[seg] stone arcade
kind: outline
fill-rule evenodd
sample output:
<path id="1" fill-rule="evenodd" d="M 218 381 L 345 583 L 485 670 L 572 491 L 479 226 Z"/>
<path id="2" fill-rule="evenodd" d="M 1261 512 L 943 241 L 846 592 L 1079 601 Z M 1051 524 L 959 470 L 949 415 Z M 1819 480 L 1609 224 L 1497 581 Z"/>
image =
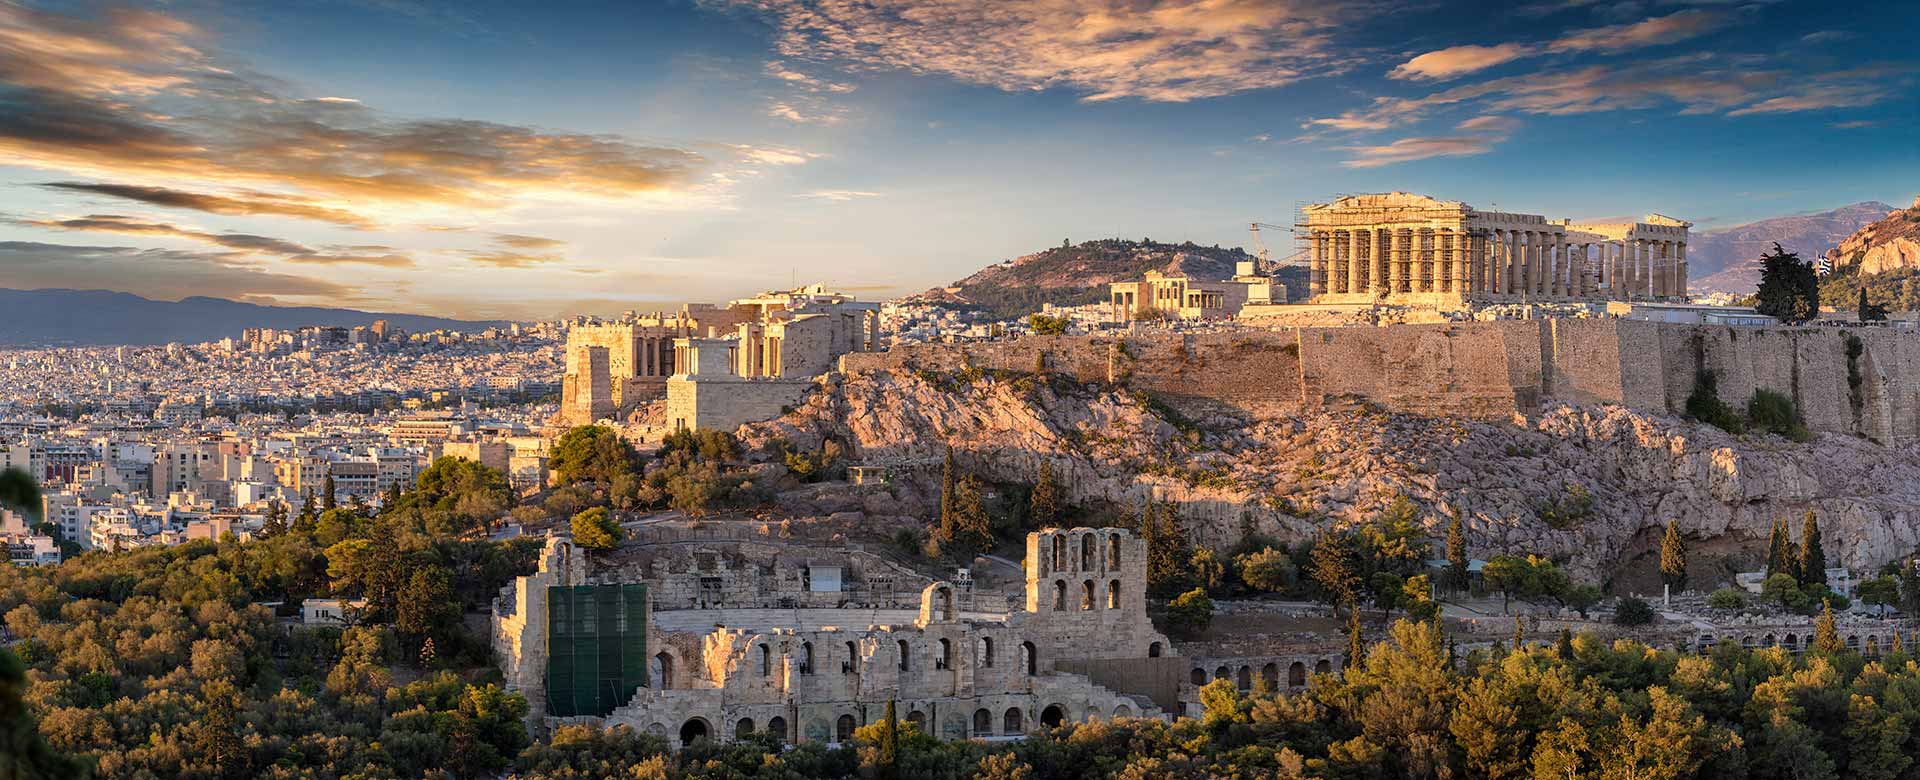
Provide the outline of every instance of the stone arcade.
<path id="1" fill-rule="evenodd" d="M 1684 300 L 1687 288 L 1686 246 L 1691 223 L 1655 214 L 1633 223 L 1578 224 L 1531 214 L 1482 211 L 1459 201 L 1441 201 L 1415 194 L 1397 192 L 1348 196 L 1305 207 L 1303 224 L 1309 240 L 1310 286 L 1315 303 L 1461 304 L 1598 300 Z"/>
<path id="2" fill-rule="evenodd" d="M 1234 661 L 1182 658 L 1168 638 L 1155 631 L 1145 611 L 1146 543 L 1121 529 L 1076 528 L 1028 534 L 1023 603 L 1013 604 L 941 580 L 922 587 L 917 612 L 849 601 L 836 608 L 818 608 L 819 600 L 804 600 L 788 608 L 717 608 L 668 594 L 685 588 L 651 575 L 644 618 L 644 683 L 619 691 L 618 704 L 584 720 L 630 727 L 665 737 L 675 744 L 769 732 L 786 742 L 845 742 L 857 728 L 880 720 L 887 701 L 896 702 L 898 716 L 943 739 L 1017 737 L 1043 725 L 1121 717 L 1161 717 L 1198 708 L 1199 667 L 1239 668 L 1246 688 L 1258 668 L 1269 683 L 1305 684 L 1305 669 L 1332 670 L 1325 656 L 1263 657 Z M 582 554 L 564 540 L 551 539 L 536 574 L 518 579 L 495 604 L 494 639 L 508 684 L 528 697 L 534 717 L 550 724 L 583 719 L 556 717 L 549 703 L 550 635 L 550 596 L 578 591 L 590 582 Z M 720 576 L 701 577 L 701 587 L 725 588 Z M 630 594 L 636 583 L 599 583 L 598 587 L 619 586 Z M 637 658 L 615 663 L 632 674 Z"/>

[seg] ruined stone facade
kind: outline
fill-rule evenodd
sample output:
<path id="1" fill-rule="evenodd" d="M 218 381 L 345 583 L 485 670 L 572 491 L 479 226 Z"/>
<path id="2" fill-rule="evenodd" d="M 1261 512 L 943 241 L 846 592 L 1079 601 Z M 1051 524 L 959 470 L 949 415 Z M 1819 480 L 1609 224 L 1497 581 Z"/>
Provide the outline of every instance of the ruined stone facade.
<path id="1" fill-rule="evenodd" d="M 666 380 L 667 424 L 673 431 L 706 428 L 730 430 L 744 423 L 772 418 L 804 397 L 816 377 L 833 369 L 840 355 L 870 351 L 878 347 L 878 305 L 829 292 L 818 285 L 730 302 L 730 309 L 748 316 L 728 334 L 681 338 L 674 342 L 676 372 Z"/>
<path id="2" fill-rule="evenodd" d="M 1348 196 L 1304 208 L 1302 229 L 1308 234 L 1311 290 L 1315 303 L 1388 303 L 1458 306 L 1474 303 L 1595 299 L 1632 300 L 1683 300 L 1687 290 L 1686 250 L 1689 222 L 1653 214 L 1636 223 L 1582 225 L 1532 214 L 1482 211 L 1459 201 L 1441 201 L 1415 194 L 1396 192 Z"/>
<path id="3" fill-rule="evenodd" d="M 898 716 L 943 739 L 1016 736 L 1045 724 L 1110 718 L 1167 715 L 1134 674 L 1105 674 L 1117 687 L 1096 684 L 1084 673 L 1068 671 L 1088 664 L 1166 666 L 1179 683 L 1187 670 L 1170 641 L 1154 629 L 1145 612 L 1146 543 L 1121 529 L 1073 528 L 1028 534 L 1023 605 L 977 598 L 960 584 L 936 580 L 919 589 L 917 609 L 795 606 L 789 609 L 692 607 L 667 576 L 643 578 L 650 590 L 646 637 L 650 661 L 649 683 L 601 721 L 659 734 L 677 743 L 770 731 L 787 741 L 845 742 L 856 728 L 879 720 L 887 702 L 896 702 Z M 535 714 L 545 713 L 545 588 L 589 583 L 587 572 L 570 542 L 550 539 L 535 574 L 519 578 L 495 605 L 494 642 L 509 686 L 527 695 Z M 721 579 L 731 576 L 715 568 L 699 577 Z"/>

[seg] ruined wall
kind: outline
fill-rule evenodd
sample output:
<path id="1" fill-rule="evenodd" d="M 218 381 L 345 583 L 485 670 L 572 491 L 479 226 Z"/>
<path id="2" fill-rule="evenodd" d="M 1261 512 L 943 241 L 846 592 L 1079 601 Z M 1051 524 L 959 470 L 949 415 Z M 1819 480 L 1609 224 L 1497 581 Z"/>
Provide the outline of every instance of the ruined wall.
<path id="1" fill-rule="evenodd" d="M 1148 392 L 1189 415 L 1220 405 L 1260 415 L 1369 404 L 1404 413 L 1489 419 L 1535 411 L 1543 398 L 1578 404 L 1617 404 L 1643 411 L 1682 413 L 1703 369 L 1714 373 L 1719 398 L 1742 410 L 1757 389 L 1772 390 L 1794 398 L 1810 430 L 1861 435 L 1889 445 L 1920 440 L 1920 335 L 1883 329 L 1690 325 L 1607 319 L 1534 320 L 1288 329 L 1231 333 L 1056 337 L 1033 336 L 993 342 L 912 345 L 842 357 L 842 371 L 963 371 L 975 369 L 1030 373 L 1039 358 L 1049 371 L 1086 382 L 1112 382 Z"/>

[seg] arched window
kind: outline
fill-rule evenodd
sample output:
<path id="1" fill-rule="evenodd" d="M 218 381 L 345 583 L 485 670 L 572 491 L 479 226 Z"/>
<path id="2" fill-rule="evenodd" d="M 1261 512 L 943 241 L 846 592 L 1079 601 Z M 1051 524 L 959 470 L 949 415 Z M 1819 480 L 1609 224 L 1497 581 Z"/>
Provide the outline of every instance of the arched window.
<path id="1" fill-rule="evenodd" d="M 770 719 L 767 724 L 766 729 L 767 733 L 771 735 L 779 742 L 783 743 L 788 741 L 789 737 L 787 723 L 783 717 L 777 716 Z"/>
<path id="2" fill-rule="evenodd" d="M 1295 688 L 1306 685 L 1307 675 L 1306 666 L 1301 662 L 1296 661 L 1290 665 L 1288 673 L 1288 685 Z"/>
<path id="3" fill-rule="evenodd" d="M 1120 582 L 1117 578 L 1109 582 L 1107 592 L 1107 609 L 1118 609 L 1121 607 L 1120 602 Z"/>
<path id="4" fill-rule="evenodd" d="M 1048 727 L 1052 728 L 1060 726 L 1066 718 L 1065 709 L 1060 705 L 1055 704 L 1047 706 L 1042 712 L 1041 717 L 1041 722 Z"/>
<path id="5" fill-rule="evenodd" d="M 1024 714 L 1018 707 L 1010 707 L 1004 712 L 1002 734 L 1010 736 L 1024 733 Z"/>
<path id="6" fill-rule="evenodd" d="M 1252 690 L 1252 674 L 1250 666 L 1242 665 L 1238 670 L 1236 677 L 1236 686 L 1239 690 L 1244 691 Z"/>
<path id="7" fill-rule="evenodd" d="M 1065 545 L 1065 540 L 1063 536 L 1055 535 L 1052 540 L 1053 566 L 1055 570 L 1063 570 L 1066 568 Z"/>
<path id="8" fill-rule="evenodd" d="M 1062 580 L 1056 580 L 1054 584 L 1054 610 L 1061 611 L 1065 610 L 1066 598 L 1066 583 Z"/>
<path id="9" fill-rule="evenodd" d="M 1095 601 L 1095 587 L 1093 581 L 1089 579 L 1084 581 L 1080 609 L 1084 611 L 1094 609 Z"/>
<path id="10" fill-rule="evenodd" d="M 843 714 L 837 719 L 835 732 L 836 742 L 845 743 L 852 740 L 856 725 L 854 717 L 849 714 Z"/>
<path id="11" fill-rule="evenodd" d="M 801 656 L 800 673 L 811 675 L 814 671 L 814 660 L 813 647 L 810 642 L 803 642 L 801 649 Z"/>
<path id="12" fill-rule="evenodd" d="M 656 689 L 666 689 L 672 687 L 673 675 L 673 659 L 665 651 L 655 655 L 651 662 L 651 681 Z"/>
<path id="13" fill-rule="evenodd" d="M 754 721 L 750 718 L 742 718 L 737 722 L 734 735 L 736 739 L 744 739 L 751 735 L 754 731 Z"/>
<path id="14" fill-rule="evenodd" d="M 1320 659 L 1316 664 L 1314 670 L 1316 674 L 1327 674 L 1331 673 L 1331 663 L 1326 659 Z"/>
<path id="15" fill-rule="evenodd" d="M 1206 672 L 1203 668 L 1195 667 L 1192 671 L 1190 677 L 1191 684 L 1198 686 L 1203 686 L 1209 681 Z"/>
<path id="16" fill-rule="evenodd" d="M 992 717 L 990 711 L 983 708 L 976 710 L 973 716 L 973 731 L 975 737 L 992 735 Z"/>
<path id="17" fill-rule="evenodd" d="M 1121 536 L 1118 534 L 1108 534 L 1107 568 L 1110 570 L 1117 570 L 1120 568 L 1121 556 Z"/>
<path id="18" fill-rule="evenodd" d="M 1023 642 L 1021 646 L 1021 662 L 1027 676 L 1033 676 L 1037 675 L 1037 651 L 1035 645 L 1031 642 Z"/>
<path id="19" fill-rule="evenodd" d="M 758 645 L 760 673 L 763 676 L 771 676 L 771 652 L 769 647 L 765 644 Z"/>
<path id="20" fill-rule="evenodd" d="M 848 674 L 853 674 L 857 672 L 859 655 L 856 643 L 852 642 L 847 642 L 845 646 L 847 654 L 842 666 L 843 673 Z"/>
<path id="21" fill-rule="evenodd" d="M 1094 571 L 1094 540 L 1092 535 L 1083 535 L 1080 540 L 1080 571 Z"/>
<path id="22" fill-rule="evenodd" d="M 681 746 L 690 746 L 700 741 L 704 741 L 708 737 L 709 731 L 707 724 L 704 720 L 696 718 L 686 722 L 680 731 Z"/>
<path id="23" fill-rule="evenodd" d="M 1279 678 L 1278 667 L 1276 663 L 1270 662 L 1262 667 L 1260 678 L 1268 691 L 1277 690 L 1279 683 Z"/>
<path id="24" fill-rule="evenodd" d="M 1219 680 L 1231 679 L 1232 673 L 1231 669 L 1227 666 L 1222 665 L 1216 668 L 1212 679 Z"/>
<path id="25" fill-rule="evenodd" d="M 949 639 L 945 638 L 938 639 L 938 649 L 934 667 L 938 670 L 943 670 L 951 667 L 951 643 Z"/>
<path id="26" fill-rule="evenodd" d="M 906 719 L 908 723 L 913 725 L 915 729 L 924 734 L 930 734 L 926 726 L 926 714 L 918 709 L 910 712 Z"/>
<path id="27" fill-rule="evenodd" d="M 992 667 L 994 660 L 994 650 L 993 639 L 990 637 L 982 637 L 980 645 L 980 665 L 983 667 Z"/>
<path id="28" fill-rule="evenodd" d="M 1161 643 L 1156 641 L 1150 644 L 1149 649 L 1148 656 L 1157 658 L 1162 656 L 1163 649 Z"/>
<path id="29" fill-rule="evenodd" d="M 897 642 L 898 658 L 898 670 L 907 672 L 910 668 L 910 650 L 909 643 L 905 640 L 900 640 Z"/>

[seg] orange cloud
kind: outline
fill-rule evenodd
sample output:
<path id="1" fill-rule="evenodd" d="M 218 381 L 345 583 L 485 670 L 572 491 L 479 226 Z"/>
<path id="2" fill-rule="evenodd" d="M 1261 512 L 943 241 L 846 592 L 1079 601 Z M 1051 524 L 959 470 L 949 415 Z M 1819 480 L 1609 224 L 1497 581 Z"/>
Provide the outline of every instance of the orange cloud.
<path id="1" fill-rule="evenodd" d="M 1463 45 L 1426 53 L 1415 57 L 1395 68 L 1388 76 L 1398 79 L 1445 80 L 1499 65 L 1531 55 L 1533 48 L 1516 42 L 1491 46 Z"/>
<path id="2" fill-rule="evenodd" d="M 1549 50 L 1555 52 L 1616 52 L 1649 46 L 1669 44 L 1715 30 L 1726 25 L 1729 18 L 1718 12 L 1690 9 L 1629 24 L 1612 25 L 1573 32 L 1549 44 Z"/>
<path id="3" fill-rule="evenodd" d="M 234 216 L 289 216 L 327 222 L 360 229 L 371 229 L 375 225 L 364 217 L 348 211 L 320 206 L 305 198 L 255 191 L 246 191 L 230 195 L 201 193 L 163 187 L 121 184 L 73 182 L 48 182 L 38 186 L 58 190 L 106 196 L 166 207 L 201 211 L 214 214 Z"/>
<path id="4" fill-rule="evenodd" d="M 97 214 L 78 218 L 33 220 L 15 220 L 16 224 L 57 230 L 103 232 L 120 234 L 165 236 L 197 241 L 233 250 L 241 255 L 260 254 L 279 257 L 291 262 L 317 264 L 354 263 L 388 267 L 411 267 L 413 259 L 385 247 L 353 247 L 318 250 L 293 242 L 265 236 L 237 233 L 214 233 L 120 215 Z"/>

